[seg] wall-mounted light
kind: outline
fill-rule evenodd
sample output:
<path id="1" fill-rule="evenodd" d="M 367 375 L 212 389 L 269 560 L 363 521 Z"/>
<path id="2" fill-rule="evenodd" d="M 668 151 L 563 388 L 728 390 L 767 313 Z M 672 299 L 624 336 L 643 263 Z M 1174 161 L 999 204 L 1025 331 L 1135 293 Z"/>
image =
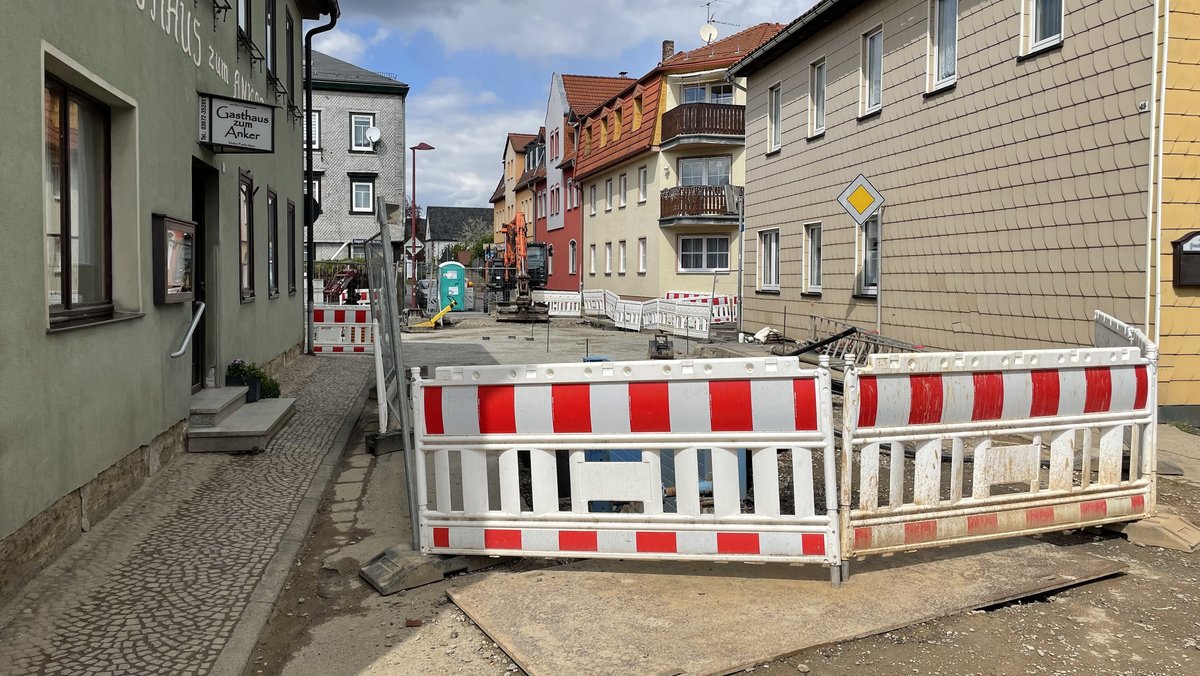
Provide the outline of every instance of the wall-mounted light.
<path id="1" fill-rule="evenodd" d="M 670 176 L 670 167 L 668 166 L 664 166 L 664 178 L 669 180 Z"/>

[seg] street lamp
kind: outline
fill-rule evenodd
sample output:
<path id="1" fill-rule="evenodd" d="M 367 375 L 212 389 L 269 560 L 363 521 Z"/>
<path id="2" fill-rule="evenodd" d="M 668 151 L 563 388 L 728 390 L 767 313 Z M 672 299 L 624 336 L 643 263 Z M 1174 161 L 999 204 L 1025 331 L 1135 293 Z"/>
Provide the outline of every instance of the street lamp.
<path id="1" fill-rule="evenodd" d="M 412 167 L 412 193 L 411 204 L 412 214 L 411 218 L 412 240 L 419 241 L 418 232 L 418 226 L 416 192 L 416 152 L 436 149 L 427 143 L 422 142 L 409 148 L 413 152 Z M 413 308 L 416 308 L 416 290 L 417 274 L 416 253 L 414 246 L 414 251 L 405 253 L 412 259 L 412 292 L 410 296 Z"/>

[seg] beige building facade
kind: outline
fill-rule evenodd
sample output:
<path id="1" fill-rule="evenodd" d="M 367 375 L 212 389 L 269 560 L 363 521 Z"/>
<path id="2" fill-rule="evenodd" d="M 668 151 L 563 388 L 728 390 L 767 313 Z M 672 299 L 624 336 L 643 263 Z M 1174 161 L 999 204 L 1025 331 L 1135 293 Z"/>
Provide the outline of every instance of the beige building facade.
<path id="1" fill-rule="evenodd" d="M 803 334 L 809 313 L 874 328 L 878 318 L 884 335 L 944 349 L 999 349 L 1090 344 L 1095 308 L 1140 325 L 1151 322 L 1147 243 L 1153 235 L 1147 209 L 1152 103 L 1154 4 L 1130 0 L 1095 3 L 989 0 L 971 1 L 824 2 L 785 28 L 775 42 L 741 60 L 729 74 L 748 78 L 745 328 L 783 327 L 786 308 L 789 336 Z M 860 227 L 838 203 L 838 195 L 862 173 L 887 200 L 878 218 Z"/>

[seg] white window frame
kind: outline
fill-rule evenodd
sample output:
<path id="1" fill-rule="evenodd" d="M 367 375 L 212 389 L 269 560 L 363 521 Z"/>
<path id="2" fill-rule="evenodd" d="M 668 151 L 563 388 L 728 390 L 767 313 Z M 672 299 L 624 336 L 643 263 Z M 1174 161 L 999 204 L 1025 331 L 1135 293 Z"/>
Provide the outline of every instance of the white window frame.
<path id="1" fill-rule="evenodd" d="M 570 240 L 569 245 L 569 274 L 574 276 L 577 272 L 577 257 L 578 253 L 577 250 L 578 246 L 576 240 Z"/>
<path id="2" fill-rule="evenodd" d="M 758 230 L 758 272 L 759 290 L 766 291 L 780 291 L 780 266 L 781 256 L 780 252 L 781 236 L 781 229 L 776 227 Z"/>
<path id="3" fill-rule="evenodd" d="M 594 217 L 597 213 L 597 184 L 592 184 L 590 188 L 590 215 Z"/>
<path id="4" fill-rule="evenodd" d="M 638 168 L 638 203 L 643 204 L 647 202 L 648 194 L 648 168 L 643 166 Z"/>
<path id="5" fill-rule="evenodd" d="M 1040 41 L 1036 40 L 1037 26 L 1038 5 L 1047 0 L 1022 0 L 1023 7 L 1022 16 L 1022 40 L 1023 46 L 1022 55 L 1029 55 L 1062 43 L 1065 32 L 1065 2 L 1058 0 L 1060 12 L 1059 33 L 1048 36 Z"/>
<path id="6" fill-rule="evenodd" d="M 861 43 L 860 82 L 860 117 L 872 114 L 881 110 L 883 106 L 883 68 L 884 38 L 882 25 L 862 34 Z M 870 44 L 875 35 L 879 35 L 878 84 L 878 102 L 874 104 L 870 103 L 872 89 Z"/>
<path id="7" fill-rule="evenodd" d="M 872 285 L 866 285 L 866 264 L 868 257 L 867 244 L 868 240 L 867 235 L 868 224 L 875 221 L 877 230 L 877 240 L 881 242 L 882 236 L 880 215 L 876 213 L 857 228 L 857 242 L 858 276 L 857 291 L 858 295 L 866 297 L 876 297 L 878 293 L 878 279 L 882 263 L 881 256 L 877 258 L 875 270 L 876 284 Z M 877 246 L 877 256 L 880 250 Z"/>
<path id="8" fill-rule="evenodd" d="M 361 213 L 373 214 L 374 210 L 375 184 L 373 180 L 367 179 L 356 179 L 352 178 L 350 182 L 351 200 L 351 212 L 356 214 Z M 369 187 L 369 202 L 367 208 L 360 208 L 357 203 L 358 186 L 365 185 Z"/>
<path id="9" fill-rule="evenodd" d="M 927 92 L 933 92 L 953 85 L 957 79 L 958 16 L 959 8 L 958 0 L 930 0 L 928 23 L 928 64 L 927 73 L 928 81 Z M 940 19 L 942 5 L 948 2 L 954 2 L 954 52 L 953 71 L 945 77 L 939 77 L 939 63 L 941 54 L 939 44 L 943 26 Z"/>
<path id="10" fill-rule="evenodd" d="M 710 274 L 714 272 L 726 272 L 730 271 L 729 262 L 731 260 L 730 237 L 726 235 L 699 234 L 679 236 L 677 240 L 677 254 L 676 261 L 678 273 L 699 273 Z M 701 253 L 706 266 L 699 268 L 684 268 L 683 263 L 683 242 L 690 239 L 698 239 L 704 241 Z M 707 265 L 709 253 L 708 244 L 710 239 L 725 239 L 725 251 L 727 262 L 726 266 L 714 268 Z"/>
<path id="11" fill-rule="evenodd" d="M 767 140 L 768 152 L 774 152 L 780 150 L 782 143 L 782 94 L 781 83 L 776 83 L 768 89 L 768 111 Z"/>
<path id="12" fill-rule="evenodd" d="M 618 240 L 618 275 L 626 275 L 627 245 L 625 240 Z"/>
<path id="13" fill-rule="evenodd" d="M 590 272 L 589 274 L 593 276 L 596 275 L 597 269 L 597 253 L 595 244 L 589 245 L 590 267 Z"/>
<path id="14" fill-rule="evenodd" d="M 823 273 L 823 228 L 821 222 L 804 223 L 804 253 L 805 257 L 804 272 L 804 292 L 809 293 L 821 293 L 821 285 Z M 812 266 L 813 260 L 813 231 L 821 233 L 820 239 L 821 243 L 820 254 L 817 259 L 819 263 L 819 273 L 814 283 Z"/>
<path id="15" fill-rule="evenodd" d="M 350 114 L 350 150 L 353 152 L 374 152 L 374 145 L 366 136 L 366 131 L 375 126 L 375 113 L 356 112 Z M 356 121 L 365 118 L 368 124 L 364 131 L 364 135 L 365 145 L 358 145 L 355 137 Z"/>
<path id="16" fill-rule="evenodd" d="M 314 110 L 309 113 L 312 120 L 313 135 L 313 139 L 305 139 L 309 146 L 315 149 L 321 149 L 321 110 Z M 305 132 L 308 132 L 306 126 Z M 312 143 L 315 139 L 315 144 Z"/>
<path id="17" fill-rule="evenodd" d="M 613 271 L 613 253 L 612 242 L 605 242 L 605 275 L 611 275 Z"/>
<path id="18" fill-rule="evenodd" d="M 627 205 L 627 174 L 623 173 L 619 175 L 619 181 L 618 185 L 619 193 L 618 202 L 620 208 L 625 208 Z"/>
<path id="19" fill-rule="evenodd" d="M 825 56 L 810 64 L 809 75 L 809 93 L 808 138 L 813 138 L 825 133 L 826 128 L 827 100 L 826 96 L 828 71 Z M 820 87 L 818 87 L 816 74 L 819 67 L 821 70 Z M 820 113 L 818 116 L 817 105 L 820 100 Z"/>
<path id="20" fill-rule="evenodd" d="M 605 211 L 608 212 L 612 210 L 613 206 L 614 188 L 612 178 L 606 180 L 606 202 Z"/>
<path id="21" fill-rule="evenodd" d="M 647 237 L 642 237 L 638 239 L 638 274 L 644 274 L 647 272 Z"/>

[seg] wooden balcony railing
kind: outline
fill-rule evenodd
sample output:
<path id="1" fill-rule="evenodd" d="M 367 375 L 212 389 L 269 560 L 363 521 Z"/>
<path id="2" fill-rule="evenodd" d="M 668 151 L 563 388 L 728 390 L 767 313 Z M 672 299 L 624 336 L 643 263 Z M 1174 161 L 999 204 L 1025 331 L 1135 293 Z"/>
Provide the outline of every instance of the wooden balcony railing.
<path id="1" fill-rule="evenodd" d="M 745 136 L 744 106 L 740 105 L 699 103 L 680 104 L 663 115 L 662 139 L 664 143 L 680 136 L 689 135 Z"/>
<path id="2" fill-rule="evenodd" d="M 728 213 L 724 186 L 708 186 L 680 186 L 662 190 L 660 194 L 660 219 L 666 219 L 687 216 L 718 217 L 732 217 Z"/>

